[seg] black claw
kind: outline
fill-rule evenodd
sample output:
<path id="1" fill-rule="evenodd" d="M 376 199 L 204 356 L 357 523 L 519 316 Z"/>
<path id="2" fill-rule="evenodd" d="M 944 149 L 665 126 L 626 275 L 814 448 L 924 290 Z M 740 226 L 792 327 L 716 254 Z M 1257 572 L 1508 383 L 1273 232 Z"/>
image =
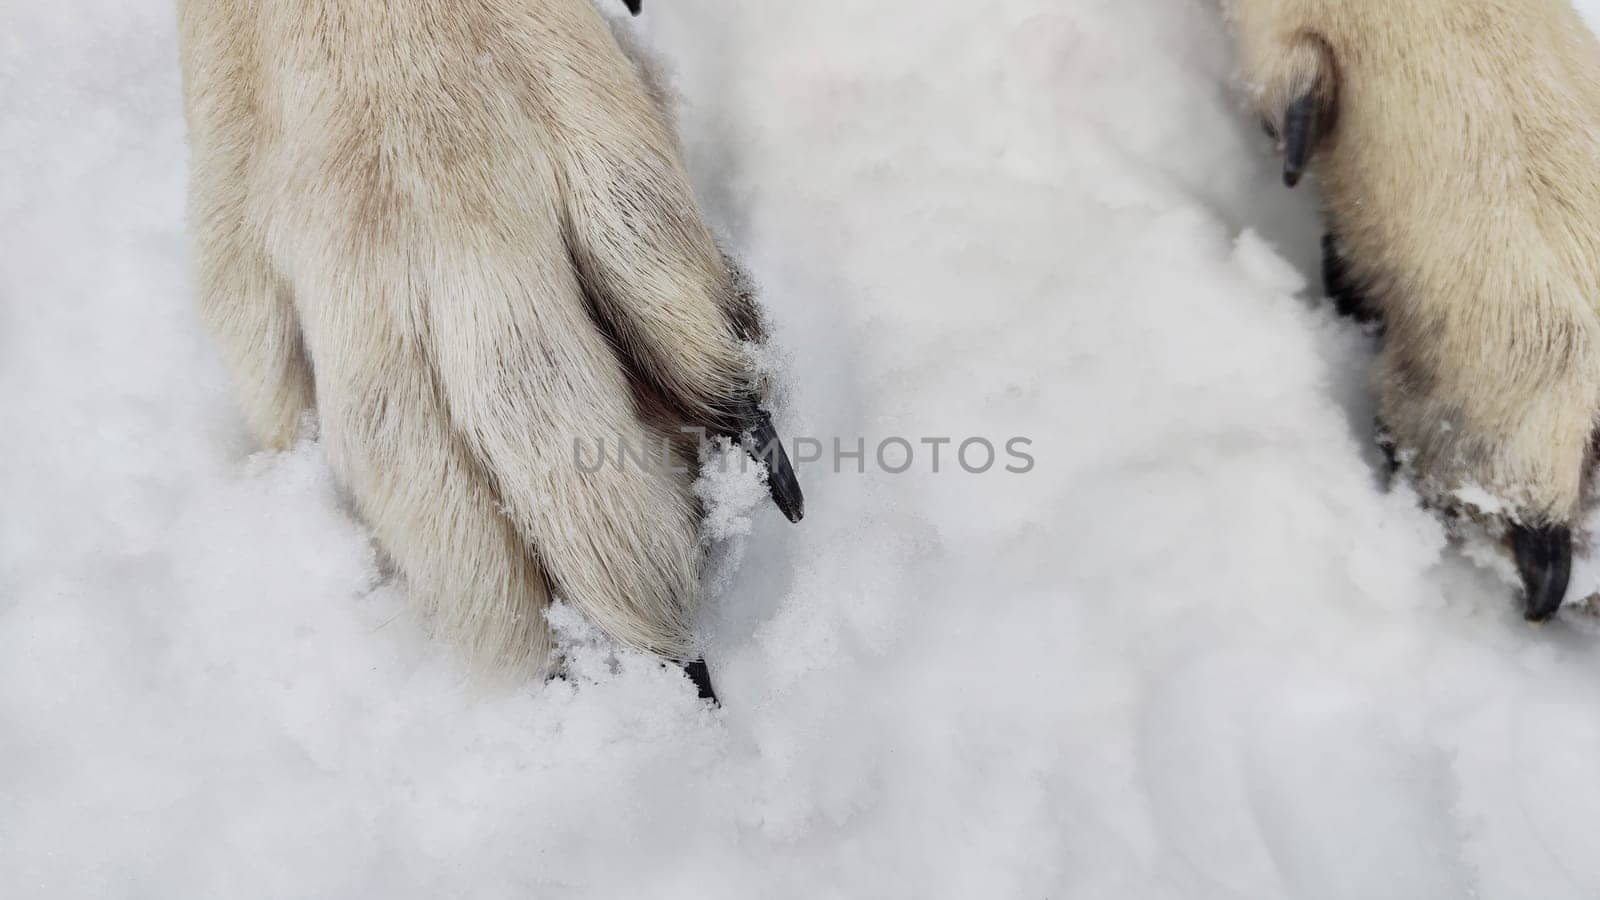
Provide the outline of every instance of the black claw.
<path id="1" fill-rule="evenodd" d="M 636 16 L 641 12 L 642 0 L 624 0 L 626 6 L 632 15 Z"/>
<path id="2" fill-rule="evenodd" d="M 1283 137 L 1285 142 L 1285 157 L 1283 177 L 1285 185 L 1292 188 L 1298 184 L 1320 137 L 1321 102 L 1315 90 L 1292 102 L 1287 108 L 1284 115 Z"/>
<path id="3" fill-rule="evenodd" d="M 1379 316 L 1369 302 L 1365 292 L 1355 281 L 1348 263 L 1338 249 L 1338 240 L 1332 232 L 1327 232 L 1322 239 L 1322 272 L 1325 295 L 1334 302 L 1338 314 L 1365 325 L 1379 320 Z"/>
<path id="4" fill-rule="evenodd" d="M 799 523 L 804 515 L 804 498 L 791 462 L 769 414 L 765 411 L 753 408 L 749 421 L 755 422 L 747 433 L 745 448 L 752 458 L 767 465 L 769 493 L 780 511 L 793 523 Z"/>
<path id="5" fill-rule="evenodd" d="M 707 663 L 703 658 L 682 664 L 682 669 L 696 687 L 700 699 L 709 701 L 714 705 L 721 706 L 713 687 Z"/>
<path id="6" fill-rule="evenodd" d="M 1571 529 L 1560 526 L 1549 526 L 1538 528 L 1516 525 L 1512 528 L 1512 546 L 1524 587 L 1525 616 L 1531 622 L 1543 622 L 1554 616 L 1559 609 L 1565 596 L 1570 576 L 1572 549 Z"/>
<path id="7" fill-rule="evenodd" d="M 1391 483 L 1402 467 L 1399 456 L 1398 445 L 1393 435 L 1381 419 L 1374 419 L 1374 440 L 1384 457 L 1387 467 L 1386 474 Z"/>

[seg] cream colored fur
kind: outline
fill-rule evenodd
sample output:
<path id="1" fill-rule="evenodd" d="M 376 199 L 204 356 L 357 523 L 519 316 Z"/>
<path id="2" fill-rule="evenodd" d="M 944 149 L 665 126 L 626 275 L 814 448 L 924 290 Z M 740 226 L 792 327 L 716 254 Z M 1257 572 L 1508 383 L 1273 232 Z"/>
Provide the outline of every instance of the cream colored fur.
<path id="1" fill-rule="evenodd" d="M 1375 375 L 1380 411 L 1426 495 L 1451 506 L 1454 492 L 1476 485 L 1509 503 L 1512 517 L 1529 524 L 1570 522 L 1579 509 L 1600 398 L 1600 87 L 1600 47 L 1567 3 L 1557 0 L 1230 0 L 1246 79 L 1263 116 L 1275 123 L 1289 101 L 1318 83 L 1336 90 L 1337 119 L 1311 165 L 1354 275 L 1366 285 L 1387 324 Z"/>
<path id="2" fill-rule="evenodd" d="M 193 159 L 191 225 L 197 242 L 201 307 L 232 368 L 248 420 L 265 447 L 284 448 L 296 441 L 303 413 L 314 405 L 329 458 L 381 543 L 441 628 L 463 642 L 483 666 L 535 673 L 545 666 L 549 640 L 543 612 L 555 590 L 625 643 L 680 659 L 696 655 L 688 624 L 703 557 L 690 477 L 631 465 L 586 473 L 574 464 L 574 442 L 641 445 L 682 425 L 719 427 L 730 423 L 730 403 L 754 387 L 743 340 L 757 337 L 757 324 L 696 208 L 671 128 L 647 79 L 637 70 L 589 0 L 179 0 L 182 58 Z"/>

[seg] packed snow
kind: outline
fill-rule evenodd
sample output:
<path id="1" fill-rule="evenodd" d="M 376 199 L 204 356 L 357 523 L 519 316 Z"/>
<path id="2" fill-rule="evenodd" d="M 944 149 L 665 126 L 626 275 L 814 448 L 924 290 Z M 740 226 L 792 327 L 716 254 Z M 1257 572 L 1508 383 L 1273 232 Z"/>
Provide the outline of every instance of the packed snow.
<path id="1" fill-rule="evenodd" d="M 1270 149 L 1230 90 L 1227 34 L 1206 0 L 986 0 L 980 3 L 651 0 L 633 30 L 672 71 L 690 165 L 709 214 L 759 283 L 781 348 L 782 427 L 824 445 L 823 460 L 802 466 L 809 518 L 791 527 L 739 476 L 710 479 L 716 558 L 702 620 L 724 707 L 707 708 L 678 671 L 610 646 L 568 608 L 552 614 L 572 663 L 566 680 L 491 691 L 467 682 L 459 658 L 428 635 L 343 501 L 315 442 L 283 455 L 254 454 L 194 308 L 183 216 L 186 164 L 171 4 L 162 0 L 0 4 L 0 867 L 0 897 L 576 897 L 1571 898 L 1600 896 L 1600 628 L 1579 612 L 1540 629 L 1522 623 L 1505 576 L 1467 559 L 1405 488 L 1385 491 L 1363 378 L 1372 340 L 1318 301 L 1314 193 L 1281 189 Z M 833 464 L 833 439 L 869 458 Z M 1013 438 L 1033 463 L 1007 472 Z"/>

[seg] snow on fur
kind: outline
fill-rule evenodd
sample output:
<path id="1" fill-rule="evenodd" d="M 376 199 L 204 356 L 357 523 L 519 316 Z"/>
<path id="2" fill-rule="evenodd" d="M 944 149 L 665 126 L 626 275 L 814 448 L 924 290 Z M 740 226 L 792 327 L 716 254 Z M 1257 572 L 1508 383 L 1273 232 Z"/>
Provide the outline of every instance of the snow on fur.
<path id="1" fill-rule="evenodd" d="M 1515 522 L 1568 525 L 1580 514 L 1600 392 L 1600 179 L 1595 166 L 1595 135 L 1600 133 L 1600 46 L 1564 0 L 1504 4 L 1479 0 L 1420 0 L 1398 5 L 1377 0 L 1230 0 L 1245 72 L 1261 115 L 1281 126 L 1282 110 L 1301 95 L 1326 92 L 1338 130 L 1318 148 L 1312 168 L 1351 281 L 1359 285 L 1386 326 L 1375 374 L 1378 413 L 1419 486 L 1437 503 L 1488 516 L 1503 506 Z M 1498 499 L 1485 505 L 1458 489 L 1471 485 Z"/>

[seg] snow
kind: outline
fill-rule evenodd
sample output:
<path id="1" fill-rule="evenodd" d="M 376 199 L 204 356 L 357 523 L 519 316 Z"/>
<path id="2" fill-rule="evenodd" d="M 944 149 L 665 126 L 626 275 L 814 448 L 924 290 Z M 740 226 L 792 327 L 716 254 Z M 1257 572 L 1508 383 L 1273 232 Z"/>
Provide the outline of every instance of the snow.
<path id="1" fill-rule="evenodd" d="M 1540 629 L 1523 625 L 1503 579 L 1464 558 L 1406 490 L 1384 491 L 1362 376 L 1371 340 L 1316 303 L 1313 196 L 1279 188 L 1268 148 L 1227 89 L 1228 46 L 1211 4 L 1186 0 L 817 3 L 656 0 L 636 26 L 674 70 L 691 164 L 709 211 L 760 284 L 786 358 L 781 424 L 790 436 L 910 440 L 918 457 L 906 473 L 807 465 L 808 519 L 791 527 L 738 477 L 711 482 L 719 559 L 703 621 L 725 707 L 706 709 L 677 672 L 610 647 L 566 608 L 553 615 L 573 662 L 567 680 L 491 691 L 467 686 L 453 653 L 427 638 L 344 505 L 314 442 L 282 456 L 252 455 L 217 361 L 195 319 L 182 217 L 185 163 L 171 8 L 161 1 L 62 0 L 0 7 L 0 498 L 0 896 L 945 897 L 1589 897 L 1600 892 L 1591 828 L 1600 815 L 1600 631 L 1576 614 Z M 967 474 L 951 454 L 968 438 L 1031 439 L 1032 471 Z M 922 438 L 952 438 L 936 475 Z"/>

